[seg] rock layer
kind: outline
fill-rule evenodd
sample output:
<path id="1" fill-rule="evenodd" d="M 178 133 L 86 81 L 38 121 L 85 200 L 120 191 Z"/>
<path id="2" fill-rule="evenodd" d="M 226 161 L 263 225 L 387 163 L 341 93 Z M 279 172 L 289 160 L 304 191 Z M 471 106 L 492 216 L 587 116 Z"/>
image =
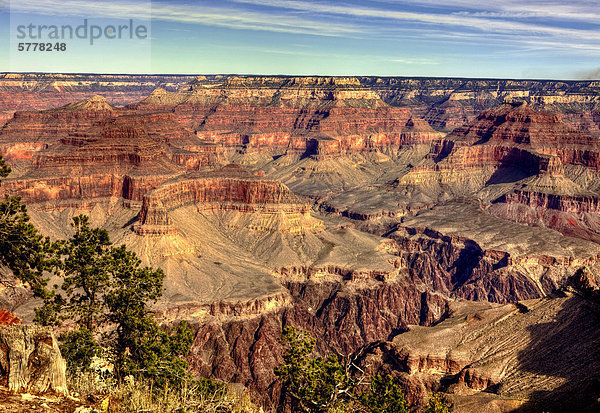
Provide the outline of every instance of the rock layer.
<path id="1" fill-rule="evenodd" d="M 176 93 L 170 93 L 162 89 L 156 90 L 146 99 L 129 107 L 144 111 L 173 111 L 182 124 L 195 129 L 199 137 L 230 145 L 242 145 L 253 148 L 266 146 L 304 150 L 306 146 L 306 137 L 315 134 L 328 136 L 339 140 L 342 149 L 362 149 L 370 147 L 398 146 L 412 143 L 427 142 L 439 136 L 426 122 L 414 118 L 407 109 L 389 107 L 372 91 L 362 86 L 357 78 L 230 77 L 221 84 L 207 84 L 201 80 Z"/>
<path id="2" fill-rule="evenodd" d="M 245 212 L 254 212 L 259 210 L 263 213 L 293 213 L 305 215 L 309 215 L 310 208 L 278 181 L 270 180 L 252 175 L 238 166 L 230 165 L 217 171 L 205 173 L 197 173 L 165 183 L 144 195 L 142 207 L 139 217 L 139 225 L 134 226 L 137 234 L 159 234 L 176 232 L 168 215 L 168 211 L 188 205 L 195 205 L 198 209 L 233 210 Z"/>

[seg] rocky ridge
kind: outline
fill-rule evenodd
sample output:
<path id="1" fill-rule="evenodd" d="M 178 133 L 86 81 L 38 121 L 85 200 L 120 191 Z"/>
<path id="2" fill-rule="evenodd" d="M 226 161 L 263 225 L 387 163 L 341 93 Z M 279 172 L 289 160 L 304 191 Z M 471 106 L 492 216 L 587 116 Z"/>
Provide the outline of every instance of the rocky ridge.
<path id="1" fill-rule="evenodd" d="M 306 150 L 306 137 L 314 133 L 337 139 L 343 149 L 359 149 L 388 146 L 397 147 L 409 143 L 427 142 L 439 136 L 426 122 L 414 118 L 407 109 L 389 107 L 371 90 L 362 86 L 356 78 L 334 78 L 242 77 L 229 77 L 221 84 L 205 83 L 202 79 L 176 92 L 168 92 L 162 89 L 155 90 L 149 97 L 129 107 L 142 111 L 173 111 L 181 123 L 195 130 L 199 137 L 228 145 L 250 148 L 269 148 L 278 147 L 300 150 Z"/>
<path id="2" fill-rule="evenodd" d="M 597 282 L 599 249 L 596 236 L 598 179 L 594 133 L 557 114 L 538 110 L 538 103 L 497 105 L 500 94 L 490 100 L 490 109 L 463 125 L 447 135 L 435 131 L 422 119 L 415 103 L 410 110 L 387 105 L 381 89 L 354 78 L 223 77 L 198 78 L 176 91 L 157 88 L 144 100 L 121 109 L 98 97 L 50 110 L 17 112 L 0 132 L 0 146 L 16 172 L 0 186 L 1 192 L 21 195 L 29 206 L 33 220 L 48 236 L 66 237 L 70 217 L 82 212 L 92 216 L 92 223 L 108 229 L 114 241 L 136 251 L 144 263 L 162 267 L 168 275 L 163 299 L 155 309 L 165 323 L 187 318 L 198 330 L 190 359 L 197 372 L 246 385 L 266 400 L 278 397 L 272 369 L 280 361 L 281 349 L 276 340 L 283 325 L 296 325 L 324 338 L 319 351 L 348 353 L 399 336 L 412 325 L 430 326 L 444 320 L 463 299 L 504 304 L 552 296 L 562 290 L 573 276 L 589 269 L 591 282 Z M 405 383 L 416 401 L 422 393 L 440 387 L 430 370 L 416 371 Z M 496 385 L 499 379 L 466 370 L 462 382 L 476 390 Z M 465 369 L 460 358 L 443 365 L 432 364 L 454 376 Z M 471 97 L 456 93 L 451 101 L 472 104 Z M 535 398 L 532 392 L 511 399 Z M 231 161 L 238 165 L 220 168 Z"/>

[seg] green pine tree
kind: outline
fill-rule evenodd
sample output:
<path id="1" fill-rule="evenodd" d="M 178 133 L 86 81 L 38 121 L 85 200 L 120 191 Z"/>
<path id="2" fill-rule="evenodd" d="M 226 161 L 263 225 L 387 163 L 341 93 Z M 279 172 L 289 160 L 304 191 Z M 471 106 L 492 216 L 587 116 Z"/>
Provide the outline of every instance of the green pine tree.
<path id="1" fill-rule="evenodd" d="M 434 393 L 430 398 L 427 406 L 426 413 L 451 413 L 452 409 L 451 405 L 441 393 Z"/>
<path id="2" fill-rule="evenodd" d="M 21 202 L 20 197 L 6 196 L 0 203 L 0 265 L 6 266 L 20 282 L 30 286 L 37 297 L 45 297 L 47 293 L 46 288 L 48 281 L 47 275 L 57 263 L 51 258 L 56 245 L 48 239 L 41 236 L 30 220 L 26 207 Z M 11 170 L 0 154 L 0 177 L 5 177 L 9 175 Z M 7 284 L 14 285 L 9 278 L 3 277 L 0 282 Z"/>
<path id="3" fill-rule="evenodd" d="M 192 330 L 183 322 L 170 333 L 158 325 L 148 305 L 161 296 L 164 277 L 163 270 L 142 266 L 135 253 L 127 250 L 125 246 L 113 247 L 106 230 L 90 227 L 88 217 L 81 215 L 73 218 L 74 236 L 58 245 L 55 250 L 56 272 L 61 282 L 45 292 L 42 306 L 36 309 L 36 321 L 48 325 L 59 325 L 67 321 L 76 325 L 76 329 L 60 336 L 61 350 L 69 365 L 71 370 L 86 370 L 94 356 L 99 354 L 102 347 L 108 345 L 115 362 L 116 372 L 119 377 L 129 375 L 150 378 L 159 388 L 168 384 L 175 385 L 184 380 L 188 380 L 188 365 L 184 357 L 188 354 L 193 339 Z M 100 325 L 110 325 L 108 337 L 98 332 Z M 99 338 L 104 338 L 101 344 Z"/>
<path id="4" fill-rule="evenodd" d="M 399 385 L 395 383 L 393 379 L 390 375 L 382 376 L 378 374 L 372 377 L 369 386 L 368 390 L 359 396 L 360 403 L 371 413 L 408 413 L 410 410 L 402 389 Z"/>

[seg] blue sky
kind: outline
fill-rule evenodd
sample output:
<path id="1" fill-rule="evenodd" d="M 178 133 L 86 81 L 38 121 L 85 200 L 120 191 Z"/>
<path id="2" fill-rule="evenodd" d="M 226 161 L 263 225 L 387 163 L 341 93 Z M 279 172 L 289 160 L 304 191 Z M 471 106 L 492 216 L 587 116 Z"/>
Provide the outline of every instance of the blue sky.
<path id="1" fill-rule="evenodd" d="M 0 71 L 41 71 L 131 73 L 183 73 L 204 74 L 215 73 L 416 76 L 583 79 L 600 77 L 600 0 L 563 1 L 549 0 L 407 0 L 348 0 L 344 1 L 302 0 L 141 1 L 33 0 L 0 1 L 0 37 L 3 41 Z M 93 47 L 73 42 L 68 52 L 34 56 L 16 52 L 15 24 L 19 22 L 65 22 L 76 24 L 85 18 L 102 26 L 131 19 L 151 26 L 151 35 L 145 42 L 100 40 Z"/>

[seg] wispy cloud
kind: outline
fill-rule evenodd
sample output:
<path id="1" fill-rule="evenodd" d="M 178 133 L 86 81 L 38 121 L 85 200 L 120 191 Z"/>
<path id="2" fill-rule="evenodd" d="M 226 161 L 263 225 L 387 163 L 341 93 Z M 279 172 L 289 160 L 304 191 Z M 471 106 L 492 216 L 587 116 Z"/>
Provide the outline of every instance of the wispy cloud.
<path id="1" fill-rule="evenodd" d="M 236 29 L 260 30 L 265 31 L 328 36 L 350 36 L 359 34 L 365 30 L 357 24 L 328 22 L 318 19 L 299 16 L 283 15 L 274 18 L 273 14 L 237 9 L 229 7 L 212 7 L 164 3 L 153 1 L 150 8 L 150 2 L 94 2 L 78 0 L 63 0 L 57 8 L 55 0 L 21 0 L 11 4 L 11 11 L 51 15 L 63 15 L 108 18 L 122 18 L 155 19 L 180 23 L 199 24 Z"/>
<path id="2" fill-rule="evenodd" d="M 600 12 L 597 0 L 579 0 L 568 3 L 561 0 L 530 0 L 526 2 L 522 0 L 481 0 L 477 1 L 465 0 L 373 0 L 383 4 L 390 5 L 417 5 L 432 8 L 457 9 L 473 13 L 473 15 L 489 16 L 509 18 L 509 17 L 520 18 L 543 17 L 554 19 L 563 19 L 596 22 L 600 20 Z"/>
<path id="3" fill-rule="evenodd" d="M 379 36 L 379 26 L 359 21 L 365 19 L 396 21 L 421 26 L 421 30 L 438 30 L 442 35 L 446 30 L 467 37 L 473 31 L 481 34 L 496 33 L 512 36 L 532 36 L 562 39 L 576 39 L 579 43 L 588 42 L 592 45 L 600 43 L 597 28 L 587 29 L 540 23 L 538 18 L 543 17 L 592 23 L 600 22 L 600 12 L 598 7 L 587 1 L 575 4 L 563 4 L 550 0 L 533 0 L 526 4 L 521 1 L 511 0 L 500 1 L 484 0 L 477 2 L 462 0 L 410 0 L 401 2 L 390 0 L 381 0 L 379 8 L 344 4 L 336 4 L 302 0 L 231 0 L 220 6 L 169 3 L 153 1 L 150 9 L 150 1 L 116 1 L 96 2 L 81 0 L 63 0 L 58 7 L 55 0 L 21 0 L 12 2 L 11 10 L 21 12 L 109 17 L 114 18 L 149 18 L 180 23 L 201 24 L 220 27 L 300 34 L 342 37 Z M 391 6 L 407 3 L 443 8 L 443 11 L 422 12 L 403 10 Z M 267 7 L 267 12 L 239 8 L 243 5 Z M 395 31 L 400 34 L 404 33 L 404 28 L 398 27 Z"/>
<path id="4" fill-rule="evenodd" d="M 436 61 L 429 59 L 420 59 L 400 58 L 391 58 L 393 59 L 388 59 L 389 62 L 398 63 L 409 65 L 437 65 L 442 64 L 438 61 Z"/>
<path id="5" fill-rule="evenodd" d="M 557 63 L 565 67 L 574 63 L 594 67 L 593 59 L 600 56 L 600 0 L 477 0 L 350 0 L 338 1 L 316 0 L 111 0 L 100 2 L 91 0 L 12 0 L 11 11 L 36 14 L 81 16 L 85 17 L 150 19 L 167 23 L 168 31 L 191 30 L 190 38 L 205 32 L 193 30 L 195 25 L 259 32 L 247 35 L 248 39 L 261 39 L 265 44 L 250 44 L 250 40 L 241 39 L 238 32 L 226 42 L 262 57 L 280 55 L 301 56 L 321 62 L 354 62 L 358 68 L 371 63 L 373 67 L 423 66 L 418 70 L 427 71 L 426 65 L 442 70 L 450 62 L 459 67 L 476 64 L 483 65 L 477 58 L 486 59 L 491 72 L 498 63 L 509 67 L 513 58 L 518 66 L 526 62 L 537 67 L 550 62 L 565 61 Z M 298 35 L 290 42 L 291 37 L 278 34 Z"/>
<path id="6" fill-rule="evenodd" d="M 336 5 L 294 0 L 234 0 L 235 2 L 281 8 L 285 8 L 309 12 L 383 19 L 389 19 L 421 23 L 463 27 L 485 31 L 496 31 L 514 33 L 531 33 L 557 35 L 598 40 L 598 32 L 592 31 L 557 27 L 506 20 L 476 17 L 463 13 L 453 13 L 449 14 L 400 11 L 343 5 Z"/>

